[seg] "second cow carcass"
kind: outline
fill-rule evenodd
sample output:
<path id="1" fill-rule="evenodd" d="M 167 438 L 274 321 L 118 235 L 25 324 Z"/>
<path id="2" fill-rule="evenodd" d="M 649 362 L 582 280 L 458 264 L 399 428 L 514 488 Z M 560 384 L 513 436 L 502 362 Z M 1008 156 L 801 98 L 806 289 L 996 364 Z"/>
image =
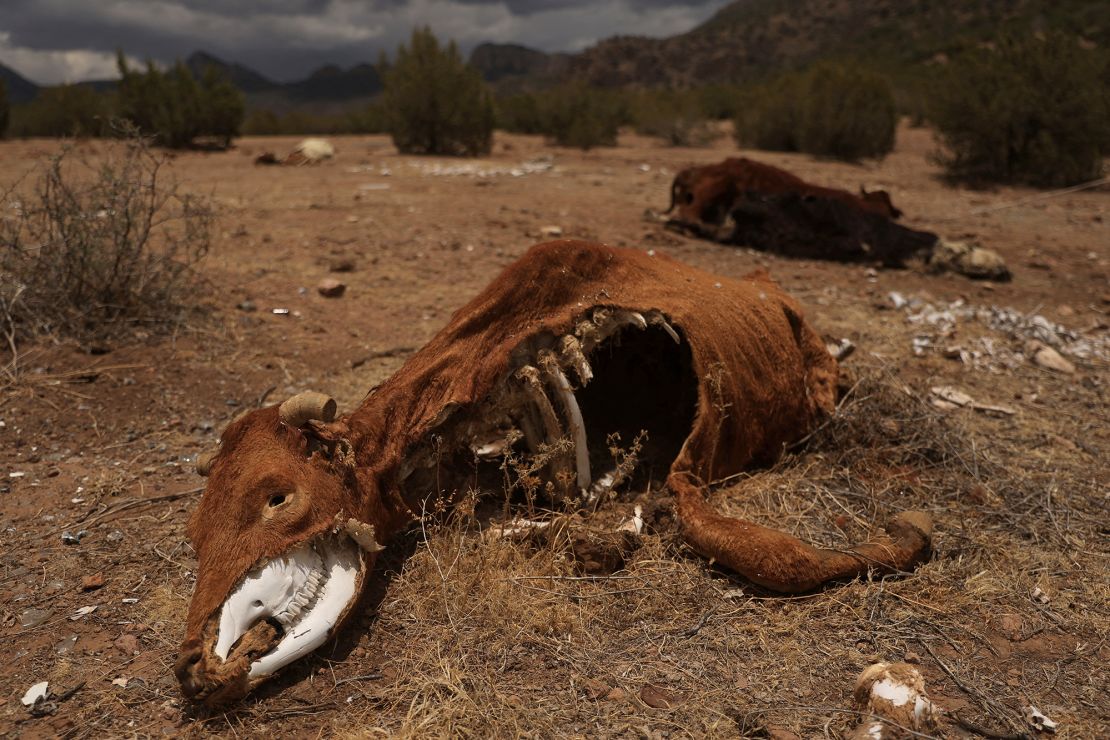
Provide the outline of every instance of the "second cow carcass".
<path id="1" fill-rule="evenodd" d="M 859 195 L 844 190 L 811 184 L 785 170 L 747 158 L 731 158 L 719 163 L 687 168 L 678 173 L 672 182 L 669 225 L 720 242 L 745 246 L 790 257 L 849 262 L 874 263 L 898 269 L 918 260 L 934 270 L 952 270 L 972 277 L 1005 280 L 1011 275 L 1000 257 L 989 250 L 944 240 L 934 233 L 910 228 L 897 222 L 902 214 L 885 191 L 860 191 Z"/>

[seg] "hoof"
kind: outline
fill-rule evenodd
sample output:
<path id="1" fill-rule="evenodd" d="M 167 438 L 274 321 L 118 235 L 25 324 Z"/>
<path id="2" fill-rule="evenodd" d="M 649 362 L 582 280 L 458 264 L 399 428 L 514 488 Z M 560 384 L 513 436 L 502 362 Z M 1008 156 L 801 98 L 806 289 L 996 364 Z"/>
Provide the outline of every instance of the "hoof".
<path id="1" fill-rule="evenodd" d="M 907 525 L 918 531 L 927 540 L 931 539 L 933 528 L 933 523 L 931 515 L 922 511 L 908 511 L 897 514 L 893 517 L 891 521 L 892 528 L 901 528 Z"/>

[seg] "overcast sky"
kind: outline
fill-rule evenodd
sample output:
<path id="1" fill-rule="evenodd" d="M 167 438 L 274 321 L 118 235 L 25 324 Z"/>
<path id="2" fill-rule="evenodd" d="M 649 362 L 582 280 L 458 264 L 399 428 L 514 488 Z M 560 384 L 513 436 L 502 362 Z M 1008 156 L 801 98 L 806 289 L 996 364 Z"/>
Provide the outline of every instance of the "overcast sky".
<path id="1" fill-rule="evenodd" d="M 332 62 L 345 66 L 376 60 L 380 49 L 392 52 L 416 25 L 429 24 L 440 38 L 455 38 L 465 53 L 482 41 L 513 42 L 549 51 L 579 50 L 600 39 L 617 34 L 663 36 L 684 32 L 706 19 L 728 0 L 70 0 L 0 0 L 0 61 L 40 84 L 115 77 L 114 50 L 122 47 L 132 58 L 171 61 L 200 49 L 230 61 L 238 61 L 276 80 L 298 79 L 322 64 Z"/>

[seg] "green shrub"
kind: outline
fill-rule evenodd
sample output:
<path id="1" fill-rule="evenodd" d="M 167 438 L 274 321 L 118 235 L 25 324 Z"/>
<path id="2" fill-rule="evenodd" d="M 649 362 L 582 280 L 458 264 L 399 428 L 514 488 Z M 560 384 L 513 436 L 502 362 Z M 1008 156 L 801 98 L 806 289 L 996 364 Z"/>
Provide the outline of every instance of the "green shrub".
<path id="1" fill-rule="evenodd" d="M 763 149 L 802 152 L 852 161 L 867 157 L 881 157 L 893 150 L 897 117 L 892 90 L 885 78 L 858 65 L 826 62 L 816 65 L 804 74 L 785 76 L 754 91 L 737 116 L 736 135 L 740 144 Z"/>
<path id="2" fill-rule="evenodd" d="M 100 136 L 106 134 L 112 114 L 112 100 L 110 95 L 100 93 L 88 86 L 74 85 L 62 85 L 41 89 L 33 100 L 14 109 L 10 130 L 12 135 L 23 137 L 33 136 L 48 137 L 81 137 Z"/>
<path id="3" fill-rule="evenodd" d="M 461 155 L 471 156 L 488 153 L 491 147 L 494 118 L 492 98 L 479 73 L 464 63 L 454 42 L 442 48 L 429 27 L 414 30 L 408 47 L 401 44 L 395 61 L 384 74 L 383 108 L 389 113 L 389 129 L 395 145 L 403 153 Z"/>
<path id="4" fill-rule="evenodd" d="M 701 102 L 695 94 L 670 90 L 648 90 L 634 95 L 630 102 L 631 117 L 637 133 L 662 139 L 666 143 L 673 146 L 706 146 L 715 138 L 715 134 L 708 124 L 702 111 Z"/>
<path id="5" fill-rule="evenodd" d="M 386 112 L 380 103 L 371 103 L 362 107 L 334 113 L 311 113 L 301 109 L 294 109 L 280 115 L 269 109 L 255 109 L 248 114 L 243 125 L 243 134 L 257 136 L 280 135 L 380 134 L 389 131 Z"/>
<path id="6" fill-rule="evenodd" d="M 500 97 L 496 102 L 496 124 L 499 129 L 513 133 L 530 134 L 537 134 L 544 133 L 545 128 L 542 116 L 540 103 L 536 96 L 529 92 Z"/>
<path id="7" fill-rule="evenodd" d="M 799 149 L 804 152 L 851 161 L 863 158 L 884 156 L 894 148 L 897 117 L 892 89 L 886 79 L 875 73 L 854 65 L 821 64 L 814 67 L 807 76 L 803 104 L 800 108 L 797 137 Z"/>
<path id="8" fill-rule="evenodd" d="M 4 136 L 8 129 L 10 118 L 10 107 L 7 92 L 6 83 L 0 78 L 0 139 Z"/>
<path id="9" fill-rule="evenodd" d="M 187 307 L 195 304 L 199 279 L 194 267 L 208 253 L 213 223 L 212 208 L 207 200 L 182 193 L 162 175 L 165 156 L 150 152 L 147 142 L 131 130 L 125 140 L 95 162 L 82 161 L 71 144 L 46 161 L 39 172 L 5 194 L 6 213 L 0 219 L 0 328 L 9 338 L 44 333 L 99 338 L 138 324 L 148 329 L 179 324 Z"/>
<path id="10" fill-rule="evenodd" d="M 611 93 L 592 89 L 577 83 L 570 83 L 547 91 L 541 101 L 543 132 L 557 144 L 586 150 L 599 146 L 612 146 L 616 144 L 619 127 L 627 115 L 620 103 Z"/>
<path id="11" fill-rule="evenodd" d="M 161 71 L 150 60 L 142 72 L 130 68 L 122 52 L 116 59 L 121 78 L 117 90 L 118 114 L 144 134 L 154 136 L 159 144 L 173 148 L 191 147 L 199 138 L 212 138 L 225 148 L 238 133 L 244 115 L 243 99 L 239 91 L 214 68 L 209 68 L 198 83 L 189 69 L 180 61 L 166 72 Z"/>
<path id="12" fill-rule="evenodd" d="M 776 80 L 757 87 L 748 93 L 739 107 L 735 121 L 734 134 L 739 145 L 772 151 L 799 151 L 798 134 L 800 118 L 799 102 L 803 92 L 803 80 L 795 75 L 785 75 Z"/>
<path id="13" fill-rule="evenodd" d="M 1103 158 L 1110 154 L 1110 64 L 1105 51 L 1082 49 L 1074 39 L 1055 32 L 1041 38 L 1004 38 L 992 49 L 977 49 L 954 60 L 932 92 L 930 114 L 945 150 L 936 157 L 952 179 L 979 184 L 994 182 L 1017 183 L 1043 187 L 1063 186 L 1098 178 L 1103 170 Z"/>

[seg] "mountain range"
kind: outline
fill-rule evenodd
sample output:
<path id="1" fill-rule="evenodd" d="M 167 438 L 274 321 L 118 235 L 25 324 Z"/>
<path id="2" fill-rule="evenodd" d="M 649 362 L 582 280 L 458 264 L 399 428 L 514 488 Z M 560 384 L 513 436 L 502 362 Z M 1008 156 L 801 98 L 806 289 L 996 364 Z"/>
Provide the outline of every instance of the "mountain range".
<path id="1" fill-rule="evenodd" d="M 1010 30 L 1024 33 L 1058 29 L 1081 38 L 1085 44 L 1110 48 L 1110 2 L 1085 0 L 923 0 L 736 0 L 691 31 L 666 38 L 613 36 L 577 53 L 547 53 L 515 44 L 481 44 L 472 51 L 469 61 L 490 84 L 503 91 L 543 88 L 567 79 L 578 79 L 600 87 L 688 87 L 701 84 L 739 82 L 758 78 L 772 71 L 800 66 L 822 57 L 859 57 L 893 74 L 941 60 L 967 46 L 982 43 Z M 220 69 L 244 92 L 249 106 L 283 110 L 310 104 L 317 110 L 371 100 L 382 88 L 382 80 L 374 65 L 362 64 L 346 69 L 331 64 L 320 68 L 301 81 L 276 82 L 245 66 L 197 51 L 184 62 L 198 75 L 211 65 Z M 37 91 L 37 86 L 1 64 L 0 73 L 12 102 L 27 102 Z M 112 88 L 114 81 L 81 82 L 99 89 Z"/>

